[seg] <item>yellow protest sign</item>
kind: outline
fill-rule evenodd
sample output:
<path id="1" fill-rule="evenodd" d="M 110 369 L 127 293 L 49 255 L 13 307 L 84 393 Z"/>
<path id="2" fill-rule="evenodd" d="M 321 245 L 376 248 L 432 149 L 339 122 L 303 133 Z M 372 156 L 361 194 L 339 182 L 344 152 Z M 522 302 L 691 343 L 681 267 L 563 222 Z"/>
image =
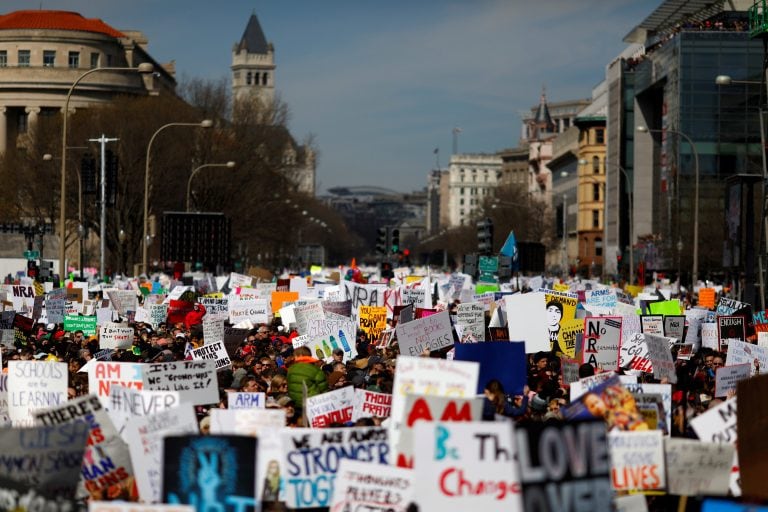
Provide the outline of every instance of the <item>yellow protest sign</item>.
<path id="1" fill-rule="evenodd" d="M 575 345 L 575 337 L 569 354 L 566 347 L 561 344 L 561 334 L 564 323 L 575 318 L 576 310 L 578 299 L 578 295 L 559 291 L 545 290 L 545 301 L 546 305 L 549 336 L 551 350 L 569 355 L 569 357 L 574 357 L 573 352 Z"/>
<path id="2" fill-rule="evenodd" d="M 360 329 L 362 330 L 368 335 L 369 339 L 378 339 L 379 335 L 387 327 L 386 320 L 387 309 L 386 306 L 373 306 L 359 305 L 359 319 Z"/>
<path id="3" fill-rule="evenodd" d="M 557 291 L 563 292 L 567 292 L 570 290 L 570 286 L 568 284 L 564 283 L 555 283 L 554 286 L 554 290 Z"/>

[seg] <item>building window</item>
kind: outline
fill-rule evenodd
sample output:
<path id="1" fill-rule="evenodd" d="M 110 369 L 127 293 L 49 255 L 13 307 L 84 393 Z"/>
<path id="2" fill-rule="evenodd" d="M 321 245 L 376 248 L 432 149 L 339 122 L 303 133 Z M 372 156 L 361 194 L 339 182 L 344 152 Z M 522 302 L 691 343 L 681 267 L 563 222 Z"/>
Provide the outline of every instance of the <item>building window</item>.
<path id="1" fill-rule="evenodd" d="M 593 183 L 593 201 L 600 201 L 600 184 L 595 183 L 594 185 Z"/>
<path id="2" fill-rule="evenodd" d="M 113 56 L 110 54 L 109 54 L 105 57 L 107 57 L 107 67 L 111 67 L 113 63 Z"/>
<path id="3" fill-rule="evenodd" d="M 595 174 L 599 174 L 600 172 L 600 161 L 598 156 L 594 156 L 592 160 L 593 172 Z"/>
<path id="4" fill-rule="evenodd" d="M 19 134 L 23 134 L 27 133 L 28 127 L 28 115 L 25 111 L 18 114 L 17 126 L 17 130 Z"/>
<path id="5" fill-rule="evenodd" d="M 99 55 L 101 55 L 97 52 L 92 52 L 90 55 L 90 67 L 91 69 L 98 68 L 99 66 Z"/>
<path id="6" fill-rule="evenodd" d="M 596 237 L 594 243 L 595 251 L 595 255 L 598 256 L 602 256 L 603 254 L 602 238 L 598 237 Z"/>
<path id="7" fill-rule="evenodd" d="M 248 72 L 246 76 L 246 85 L 251 85 L 252 83 L 252 76 L 253 76 L 251 72 Z"/>
<path id="8" fill-rule="evenodd" d="M 43 50 L 43 67 L 54 67 L 55 63 L 56 52 L 53 50 Z"/>
<path id="9" fill-rule="evenodd" d="M 7 67 L 7 51 L 3 50 L 1 51 L 0 52 L 0 67 Z"/>
<path id="10" fill-rule="evenodd" d="M 18 67 L 30 67 L 30 50 L 18 50 Z"/>
<path id="11" fill-rule="evenodd" d="M 463 195 L 464 193 L 464 187 L 461 187 L 460 190 L 460 195 Z"/>
<path id="12" fill-rule="evenodd" d="M 460 205 L 462 205 L 463 207 L 464 203 L 464 199 L 462 199 L 464 198 L 460 199 Z"/>
<path id="13" fill-rule="evenodd" d="M 604 144 L 604 130 L 602 129 L 596 129 L 596 143 L 599 144 Z"/>
<path id="14" fill-rule="evenodd" d="M 262 85 L 266 86 L 267 84 L 268 86 L 268 73 L 264 72 L 262 76 Z"/>
<path id="15" fill-rule="evenodd" d="M 600 226 L 600 214 L 599 210 L 593 210 L 592 213 L 592 227 L 595 228 L 599 228 Z"/>
<path id="16" fill-rule="evenodd" d="M 70 51 L 68 55 L 68 66 L 71 68 L 79 68 L 80 63 L 79 60 L 80 55 L 79 52 Z"/>

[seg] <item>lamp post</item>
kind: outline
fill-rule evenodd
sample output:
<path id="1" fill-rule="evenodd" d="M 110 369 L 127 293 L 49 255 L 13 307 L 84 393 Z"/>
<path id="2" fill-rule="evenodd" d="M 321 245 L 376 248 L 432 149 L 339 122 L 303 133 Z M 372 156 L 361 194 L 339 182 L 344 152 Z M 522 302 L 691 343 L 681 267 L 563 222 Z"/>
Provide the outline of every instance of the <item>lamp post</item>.
<path id="1" fill-rule="evenodd" d="M 694 158 L 694 172 L 695 180 L 694 193 L 693 234 L 692 249 L 693 253 L 692 278 L 691 290 L 694 290 L 698 279 L 698 253 L 699 209 L 699 182 L 700 178 L 699 159 L 698 153 L 695 145 L 690 137 L 686 134 L 678 130 L 666 129 L 666 132 L 676 134 L 686 140 L 691 147 Z M 657 129 L 650 129 L 644 126 L 638 126 L 637 131 L 644 133 L 661 133 L 664 131 Z"/>
<path id="2" fill-rule="evenodd" d="M 215 167 L 219 167 L 234 168 L 236 164 L 234 161 L 229 161 L 222 164 L 204 164 L 199 166 L 190 174 L 187 185 L 186 202 L 186 212 L 190 212 L 191 185 L 192 180 L 197 173 L 204 168 Z"/>
<path id="3" fill-rule="evenodd" d="M 210 128 L 213 124 L 212 120 L 207 119 L 197 123 L 177 122 L 167 123 L 156 130 L 150 138 L 147 148 L 145 163 L 145 178 L 144 197 L 143 220 L 142 257 L 142 269 L 144 273 L 148 274 L 148 221 L 149 197 L 149 181 L 151 150 L 153 142 L 160 132 L 169 127 L 181 126 Z"/>
<path id="4" fill-rule="evenodd" d="M 62 141 L 60 191 L 59 246 L 59 280 L 64 281 L 66 272 L 65 253 L 65 240 L 66 230 L 65 226 L 66 214 L 66 209 L 65 196 L 66 192 L 67 130 L 69 107 L 71 96 L 75 88 L 81 80 L 93 73 L 98 72 L 137 72 L 143 74 L 149 74 L 154 72 L 154 66 L 150 63 L 143 63 L 135 68 L 113 67 L 104 67 L 91 69 L 80 75 L 73 83 L 69 89 L 65 101 L 62 119 Z"/>

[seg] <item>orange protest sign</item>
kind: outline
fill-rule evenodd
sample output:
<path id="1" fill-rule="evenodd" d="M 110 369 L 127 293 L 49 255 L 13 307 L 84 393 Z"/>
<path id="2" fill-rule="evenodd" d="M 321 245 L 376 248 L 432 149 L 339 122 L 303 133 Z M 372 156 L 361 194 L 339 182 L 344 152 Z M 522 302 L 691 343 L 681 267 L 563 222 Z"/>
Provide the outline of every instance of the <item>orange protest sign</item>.
<path id="1" fill-rule="evenodd" d="M 710 309 L 715 309 L 715 288 L 699 288 L 699 296 L 698 305 Z"/>
<path id="2" fill-rule="evenodd" d="M 272 312 L 278 312 L 285 302 L 291 302 L 295 301 L 299 299 L 299 292 L 281 291 L 275 291 L 271 293 Z"/>

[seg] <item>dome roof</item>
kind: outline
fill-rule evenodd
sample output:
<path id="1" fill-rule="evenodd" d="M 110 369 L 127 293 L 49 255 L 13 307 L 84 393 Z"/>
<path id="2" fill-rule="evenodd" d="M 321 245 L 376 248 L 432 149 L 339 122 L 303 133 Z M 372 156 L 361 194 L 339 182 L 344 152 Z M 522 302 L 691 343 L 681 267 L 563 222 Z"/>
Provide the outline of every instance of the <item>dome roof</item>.
<path id="1" fill-rule="evenodd" d="M 78 13 L 69 11 L 43 10 L 19 10 L 0 16 L 0 30 L 16 30 L 20 29 L 43 30 L 66 30 L 98 33 L 117 38 L 125 37 L 123 33 L 100 20 L 95 18 L 89 19 L 84 17 Z"/>

